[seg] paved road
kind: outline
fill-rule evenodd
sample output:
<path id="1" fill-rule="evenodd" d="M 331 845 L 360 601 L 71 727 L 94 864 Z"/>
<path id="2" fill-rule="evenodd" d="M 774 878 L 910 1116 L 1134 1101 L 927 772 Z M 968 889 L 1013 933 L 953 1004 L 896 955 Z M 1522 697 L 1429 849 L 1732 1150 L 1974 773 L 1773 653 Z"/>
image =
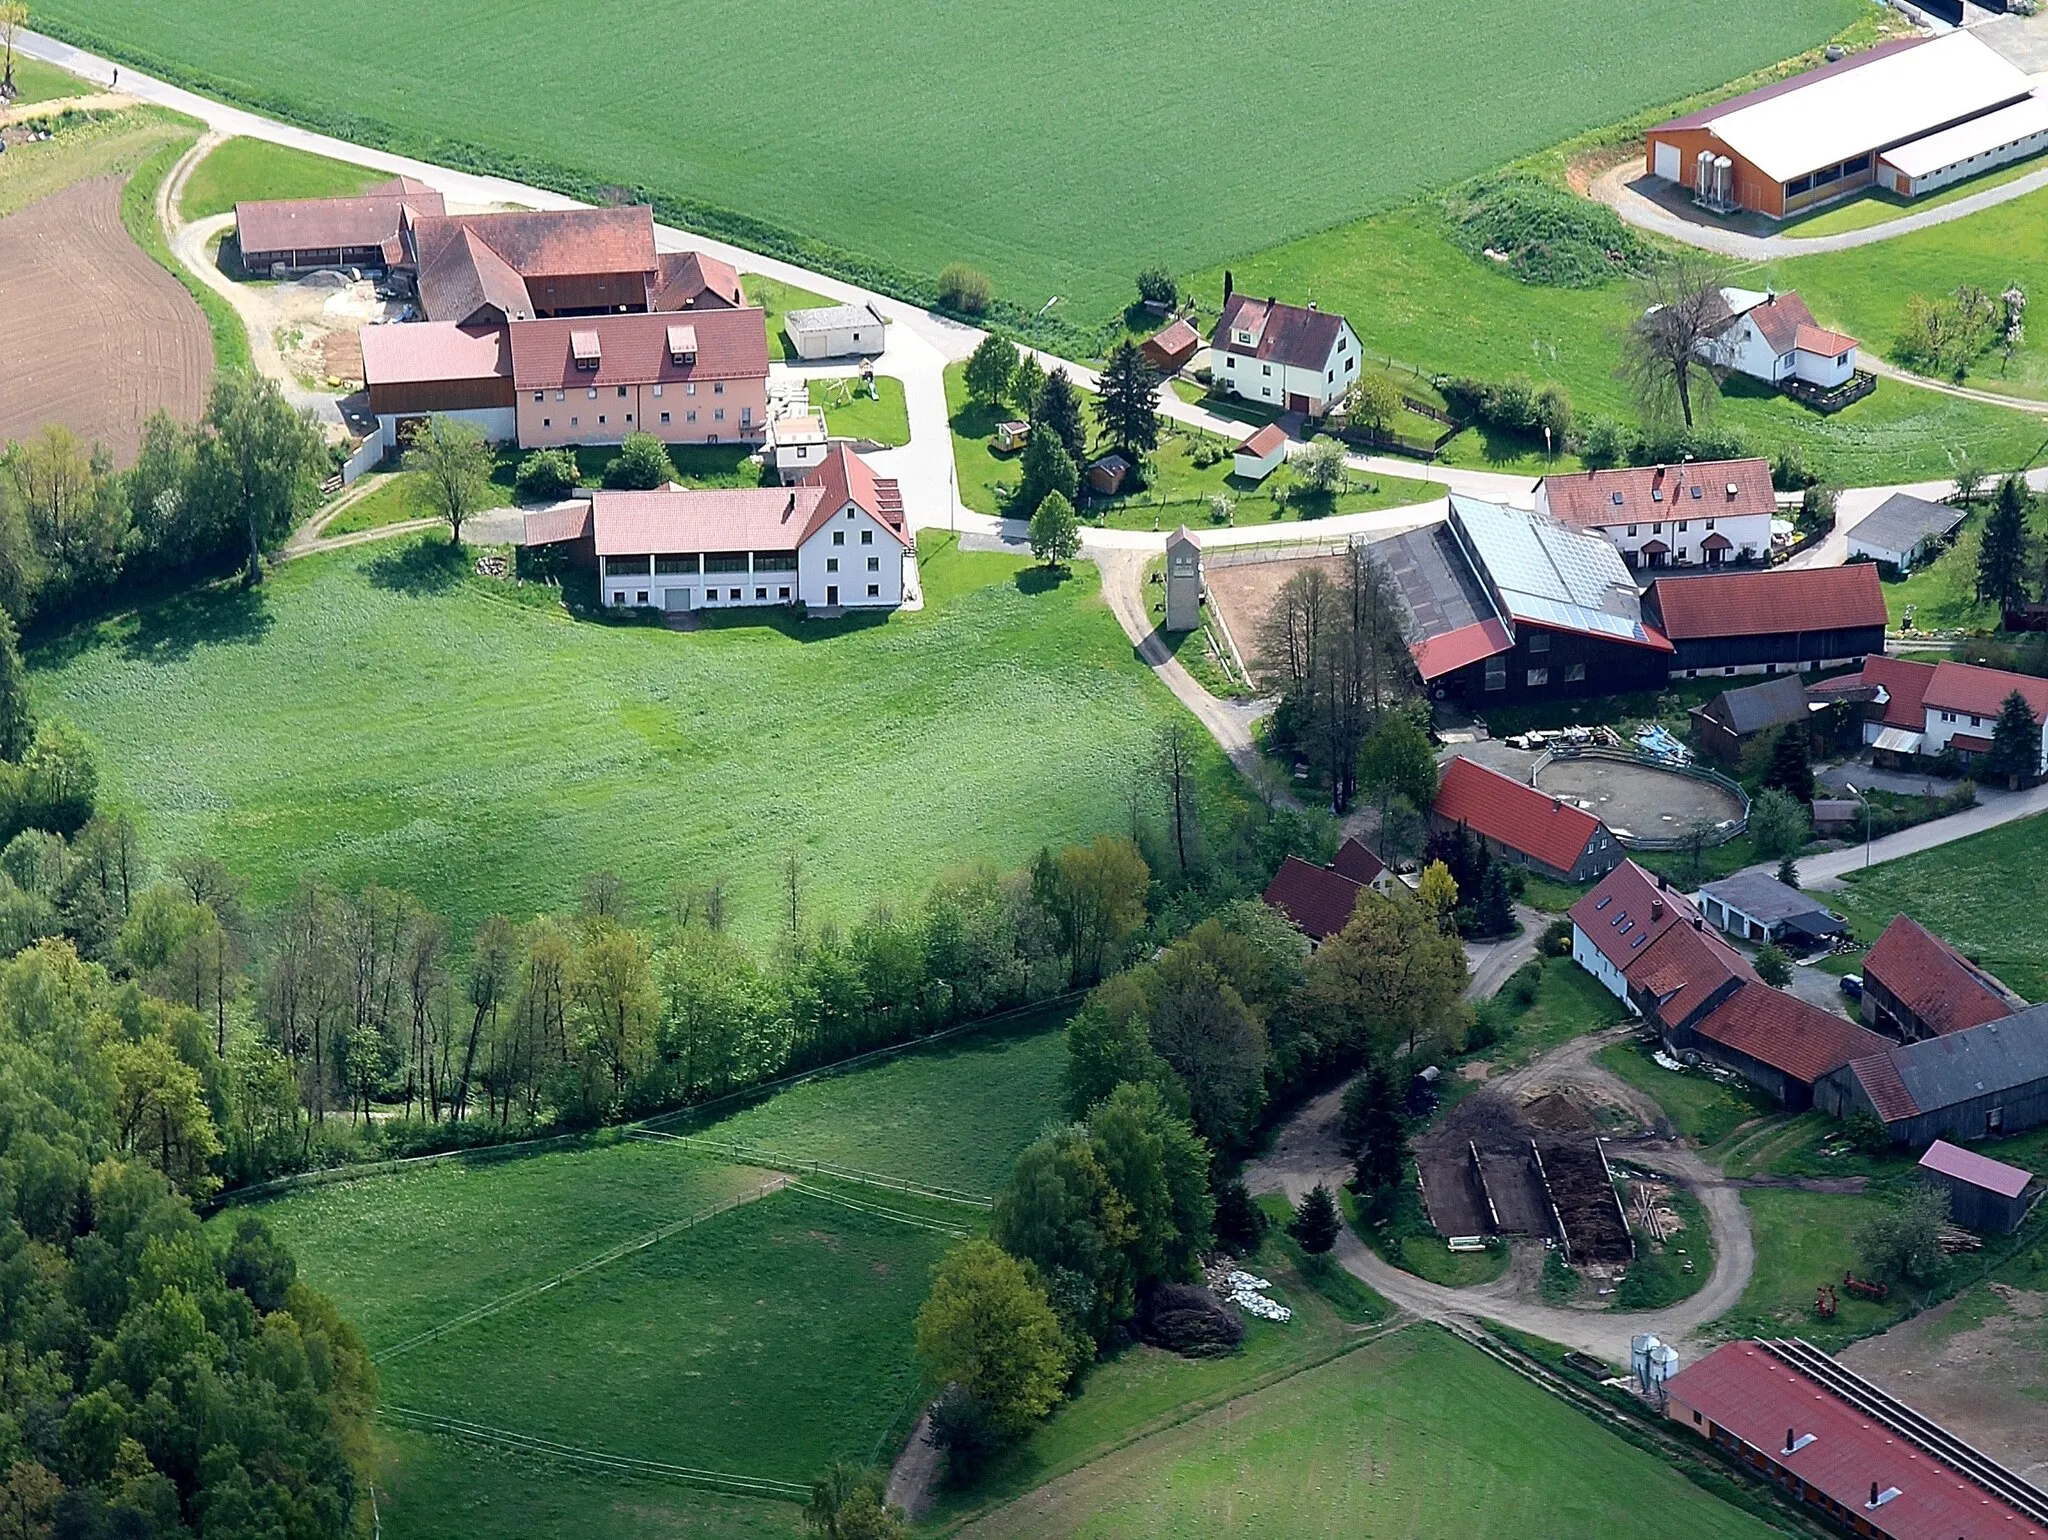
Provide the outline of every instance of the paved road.
<path id="1" fill-rule="evenodd" d="M 1876 840 L 1869 847 L 1868 861 L 1873 865 L 1931 849 L 2048 810 L 2048 782 L 2024 791 L 1986 796 L 1977 806 Z M 1867 861 L 1863 845 L 1799 859 L 1801 886 L 1815 890 L 1839 888 L 1844 873 L 1863 868 Z"/>
<path id="2" fill-rule="evenodd" d="M 1471 1000 L 1490 998 L 1518 970 L 1535 955 L 1550 917 L 1521 904 L 1515 904 L 1514 913 L 1521 926 L 1520 933 L 1502 940 L 1490 942 L 1465 942 L 1465 949 L 1470 979 L 1464 995 Z"/>

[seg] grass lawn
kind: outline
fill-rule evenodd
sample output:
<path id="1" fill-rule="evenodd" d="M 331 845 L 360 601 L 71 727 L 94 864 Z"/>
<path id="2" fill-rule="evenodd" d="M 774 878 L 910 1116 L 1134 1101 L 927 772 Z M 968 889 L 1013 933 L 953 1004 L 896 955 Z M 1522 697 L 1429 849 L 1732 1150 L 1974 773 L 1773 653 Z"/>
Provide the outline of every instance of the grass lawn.
<path id="1" fill-rule="evenodd" d="M 1568 1535 L 1586 1540 L 1641 1536 L 1765 1536 L 1771 1528 L 1700 1489 L 1651 1454 L 1637 1450 L 1566 1404 L 1439 1329 L 1417 1325 L 1100 1459 L 967 1530 L 977 1540 L 1013 1535 L 1086 1537 L 1342 1535 L 1437 1537 Z"/>
<path id="2" fill-rule="evenodd" d="M 810 1080 L 717 1121 L 677 1120 L 668 1128 L 752 1145 L 778 1155 L 807 1159 L 988 1195 L 1006 1180 L 1016 1156 L 1047 1123 L 1064 1120 L 1063 1075 L 1067 1060 L 1063 1010 L 1027 1018 L 1011 1030 L 979 1034 L 896 1057 L 850 1074 Z"/>
<path id="3" fill-rule="evenodd" d="M 1773 1105 L 1741 1084 L 1723 1084 L 1701 1070 L 1667 1070 L 1654 1062 L 1648 1049 L 1636 1043 L 1619 1043 L 1598 1051 L 1597 1061 L 1626 1082 L 1654 1099 L 1663 1109 L 1674 1130 L 1686 1138 L 1705 1145 L 1718 1143 L 1741 1124 L 1766 1115 Z"/>
<path id="4" fill-rule="evenodd" d="M 180 198 L 180 212 L 187 221 L 230 212 L 238 201 L 353 196 L 378 183 L 392 180 L 386 173 L 261 140 L 237 137 L 218 145 L 193 171 Z"/>
<path id="5" fill-rule="evenodd" d="M 803 234 L 847 268 L 866 257 L 929 280 L 956 259 L 987 270 L 998 294 L 1034 311 L 1050 297 L 1092 326 L 1130 301 L 1132 275 L 1153 262 L 1183 273 L 1314 230 L 1783 59 L 1824 41 L 1858 15 L 1858 0 L 1785 0 L 1749 15 L 1677 0 L 1558 0 L 1539 8 L 1450 0 L 1363 9 L 1317 0 L 1287 17 L 1289 33 L 1317 38 L 1316 50 L 1242 50 L 1244 31 L 1262 16 L 1237 5 L 1192 11 L 1157 0 L 1118 8 L 1074 0 L 961 17 L 956 6 L 921 0 L 879 8 L 839 3 L 814 18 L 861 89 L 861 106 L 819 132 L 819 104 L 808 92 L 731 92 L 732 53 L 702 39 L 743 35 L 753 14 L 730 0 L 701 0 L 652 12 L 620 3 L 527 9 L 517 29 L 480 32 L 459 0 L 366 0 L 332 25 L 310 30 L 287 0 L 196 0 L 168 9 L 145 0 L 55 0 L 37 9 L 38 25 L 251 105 L 401 149 L 430 150 L 593 195 L 601 185 L 647 189 L 699 230 L 775 244 L 775 227 Z M 1238 93 L 1214 90 L 1215 59 L 1240 55 L 1233 81 L 1269 122 L 1311 122 L 1346 153 L 1301 157 L 1282 174 L 1244 148 Z M 1170 142 L 1177 153 L 1150 157 L 1144 175 L 1111 174 L 1135 146 Z M 618 101 L 661 101 L 659 114 L 620 116 Z M 392 70 L 388 42 L 406 39 L 406 69 Z M 1030 153 L 1018 154 L 1018 125 L 1030 124 Z M 1497 85 L 1515 78 L 1511 105 Z"/>
<path id="6" fill-rule="evenodd" d="M 411 472 L 374 477 L 377 484 L 331 519 L 323 529 L 323 538 L 365 531 L 428 516 L 428 511 L 421 502 Z"/>
<path id="7" fill-rule="evenodd" d="M 1895 914 L 1904 911 L 1996 974 L 2028 1000 L 2048 997 L 2048 818 L 2036 815 L 1932 850 L 1846 874 L 1847 887 L 1829 894 L 1829 903 L 1874 934 Z"/>
<path id="8" fill-rule="evenodd" d="M 951 1242 L 944 1236 L 785 1189 L 383 1364 L 383 1397 L 391 1403 L 627 1456 L 801 1482 L 838 1457 L 867 1463 L 888 1454 L 884 1441 L 913 1408 L 916 1374 L 910 1324 L 928 1289 L 930 1271 Z"/>
<path id="9" fill-rule="evenodd" d="M 1565 384 L 1580 422 L 1601 416 L 1632 423 L 1637 415 L 1615 373 L 1620 335 L 1635 301 L 1632 286 L 1619 280 L 1589 291 L 1532 286 L 1468 256 L 1452 241 L 1441 206 L 1430 200 L 1336 227 L 1229 263 L 1239 291 L 1297 296 L 1312 292 L 1324 308 L 1346 313 L 1367 349 L 1438 371 L 1496 379 L 1516 372 Z M 1874 395 L 1835 416 L 1821 416 L 1745 380 L 1732 380 L 1713 407 L 1717 421 L 1740 432 L 1753 453 L 1770 454 L 1795 441 L 1822 476 L 1847 486 L 1946 477 L 1954 455 L 1966 449 L 1982 466 L 2009 467 L 2028 462 L 2048 435 L 2048 424 L 2023 414 L 1884 380 Z M 1822 280 L 1827 269 L 1802 265 L 1857 261 L 1886 272 L 1899 240 L 1862 250 L 1779 264 L 1779 287 L 1799 286 L 1823 322 L 1843 325 L 1877 347 L 1889 339 L 1896 317 L 1878 320 L 1868 307 L 1847 304 L 1855 284 Z M 1508 442 L 1492 467 L 1541 474 L 1525 446 Z M 2007 230 L 2004 249 L 2043 250 L 2039 236 Z M 1221 292 L 1222 264 L 1190 280 L 1200 293 Z M 1939 229 L 1968 229 L 2002 210 Z M 1454 464 L 1464 459 L 1463 434 L 1449 452 Z M 1931 292 L 1946 292 L 1958 279 L 1952 276 Z"/>
<path id="10" fill-rule="evenodd" d="M 102 86 L 53 65 L 17 54 L 13 63 L 13 75 L 17 94 L 9 105 L 17 107 L 48 101 L 97 93 L 103 90 Z"/>
<path id="11" fill-rule="evenodd" d="M 1996 630 L 2002 621 L 1996 605 L 1976 599 L 1975 582 L 1985 511 L 1982 507 L 1971 510 L 1948 549 L 1899 580 L 1883 584 L 1889 617 L 1894 626 L 1903 625 L 1906 610 L 1911 607 L 1916 631 Z M 2037 499 L 2028 513 L 2030 535 L 2036 542 L 2048 536 L 2048 505 Z"/>
<path id="12" fill-rule="evenodd" d="M 494 910 L 520 917 L 571 903 L 585 872 L 610 865 L 650 910 L 675 881 L 731 877 L 739 931 L 760 939 L 775 932 L 780 861 L 797 851 L 813 918 L 849 918 L 875 899 L 912 897 L 945 868 L 978 859 L 1019 866 L 1039 848 L 1127 826 L 1121 788 L 1176 704 L 1135 656 L 1100 597 L 1097 572 L 1085 564 L 1056 579 L 1012 556 L 961 553 L 944 537 L 926 537 L 924 612 L 808 623 L 779 610 L 732 612 L 694 634 L 569 618 L 545 588 L 474 577 L 431 532 L 288 563 L 254 592 L 230 584 L 148 606 L 39 648 L 33 674 L 37 708 L 68 717 L 93 741 L 106 801 L 136 810 L 153 850 L 217 852 L 267 906 L 309 872 L 349 886 L 374 880 L 409 888 L 463 937 Z M 1205 754 L 1202 776 L 1212 800 L 1242 796 L 1221 754 Z"/>
<path id="13" fill-rule="evenodd" d="M 401 1172 L 306 1188 L 255 1207 L 297 1257 L 302 1273 L 333 1298 L 362 1331 L 373 1351 L 596 1256 L 612 1246 L 761 1185 L 765 1172 L 726 1164 L 675 1147 L 634 1140 L 492 1161 L 436 1163 Z M 213 1222 L 232 1224 L 236 1209 Z"/>
<path id="14" fill-rule="evenodd" d="M 810 380 L 808 389 L 810 403 L 825 410 L 831 436 L 869 440 L 887 446 L 900 446 L 910 442 L 910 429 L 902 380 L 879 374 L 874 379 L 875 394 L 871 397 L 857 380 L 828 377 Z"/>
<path id="15" fill-rule="evenodd" d="M 1783 289 L 1797 287 L 1825 324 L 1839 325 L 1862 339 L 1867 348 L 1889 354 L 1911 296 L 1941 297 L 1963 283 L 1979 285 L 1995 296 L 2015 281 L 2031 295 L 2048 287 L 2048 191 L 2044 189 L 1960 219 L 1856 249 L 1772 263 L 1759 272 Z M 1967 383 L 1998 393 L 2048 399 L 2048 337 L 2031 327 L 2025 340 L 2004 372 L 1996 349 L 1983 355 L 1968 373 Z M 2023 417 L 2038 442 L 2048 435 L 2048 424 Z"/>
<path id="16" fill-rule="evenodd" d="M 791 310 L 831 307 L 837 302 L 832 299 L 758 273 L 744 273 L 742 277 L 742 288 L 749 302 L 763 308 L 766 313 L 766 326 L 772 356 L 793 362 L 798 361 L 798 354 L 782 325 L 782 316 Z"/>
<path id="17" fill-rule="evenodd" d="M 1571 958 L 1542 958 L 1540 980 L 1533 1000 L 1526 1006 L 1517 1005 L 1508 984 L 1495 996 L 1494 1005 L 1504 1036 L 1485 1053 L 1497 1072 L 1523 1064 L 1573 1039 L 1623 1021 L 1628 1015 L 1621 1003 Z"/>
<path id="18" fill-rule="evenodd" d="M 1883 1303 L 1860 1299 L 1839 1288 L 1844 1272 L 1859 1267 L 1853 1235 L 1873 1215 L 1873 1200 L 1867 1195 L 1815 1193 L 1790 1189 L 1768 1188 L 1745 1191 L 1742 1199 L 1749 1210 L 1756 1254 L 1756 1269 L 1737 1306 L 1706 1329 L 1720 1337 L 1800 1335 L 1828 1349 L 1885 1327 L 1909 1312 L 1905 1295 L 1896 1287 Z M 1823 1283 L 1837 1286 L 1839 1312 L 1832 1321 L 1822 1322 L 1814 1313 L 1816 1290 Z"/>
<path id="19" fill-rule="evenodd" d="M 1776 228 L 1777 232 L 1796 238 L 1816 237 L 1867 228 L 1981 193 L 2044 169 L 2038 156 L 1981 173 L 1927 195 L 1908 199 L 1873 186 L 1860 195 L 1808 215 L 1783 221 Z"/>

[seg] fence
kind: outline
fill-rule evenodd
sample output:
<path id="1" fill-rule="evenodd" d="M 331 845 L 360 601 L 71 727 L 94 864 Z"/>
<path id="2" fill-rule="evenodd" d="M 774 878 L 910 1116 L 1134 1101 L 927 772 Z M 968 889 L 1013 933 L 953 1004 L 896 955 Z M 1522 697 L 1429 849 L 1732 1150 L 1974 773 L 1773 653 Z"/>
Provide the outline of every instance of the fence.
<path id="1" fill-rule="evenodd" d="M 1562 744 L 1547 748 L 1530 768 L 1530 784 L 1534 786 L 1543 769 L 1558 760 L 1587 758 L 1629 764 L 1712 784 L 1736 797 L 1742 811 L 1738 818 L 1717 824 L 1699 837 L 1700 848 L 1715 848 L 1745 833 L 1750 809 L 1750 797 L 1738 782 L 1712 769 L 1695 764 L 1678 765 L 1649 754 L 1613 750 L 1599 747 Z M 1610 831 L 1624 848 L 1653 852 L 1683 851 L 1693 848 L 1694 840 L 1690 835 L 1655 837 Z"/>
<path id="2" fill-rule="evenodd" d="M 379 430 L 365 439 L 343 464 L 340 474 L 343 487 L 351 485 L 363 475 L 377 468 L 390 450 L 384 429 L 380 426 Z"/>
<path id="3" fill-rule="evenodd" d="M 991 1196 L 808 1158 L 787 1156 L 744 1141 L 718 1139 L 707 1135 L 674 1134 L 648 1127 L 629 1129 L 630 1137 L 681 1145 L 693 1152 L 716 1156 L 736 1164 L 755 1166 L 794 1174 L 807 1173 L 985 1210 L 993 1206 Z"/>

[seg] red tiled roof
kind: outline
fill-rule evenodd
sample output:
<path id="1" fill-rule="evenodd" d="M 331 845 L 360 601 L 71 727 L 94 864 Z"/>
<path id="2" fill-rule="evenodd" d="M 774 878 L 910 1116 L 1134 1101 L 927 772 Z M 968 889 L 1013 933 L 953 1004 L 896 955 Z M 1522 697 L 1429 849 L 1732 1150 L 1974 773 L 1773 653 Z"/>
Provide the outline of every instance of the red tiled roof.
<path id="1" fill-rule="evenodd" d="M 1863 684 L 1882 686 L 1887 696 L 1881 723 L 1915 732 L 1923 731 L 1925 726 L 1923 702 L 1925 691 L 1935 675 L 1936 665 L 1889 657 L 1881 654 L 1869 654 L 1865 658 L 1859 678 Z"/>
<path id="2" fill-rule="evenodd" d="M 885 515 L 881 485 L 866 463 L 844 443 L 831 445 L 822 461 L 803 476 L 803 485 L 822 488 L 825 495 L 811 521 L 798 538 L 799 544 L 850 504 L 865 510 L 906 548 L 910 542 L 900 526 L 900 488 L 896 495 L 898 518 L 893 524 Z"/>
<path id="3" fill-rule="evenodd" d="M 1849 1068 L 1870 1099 L 1880 1121 L 1888 1123 L 1900 1121 L 1916 1116 L 1921 1110 L 1900 1074 L 1896 1063 L 1888 1051 L 1854 1059 Z"/>
<path id="4" fill-rule="evenodd" d="M 592 505 L 587 500 L 534 511 L 525 514 L 521 544 L 528 546 L 562 543 L 590 535 L 593 525 Z"/>
<path id="5" fill-rule="evenodd" d="M 1716 932 L 1699 924 L 1689 923 L 1668 928 L 1652 940 L 1623 972 L 1632 988 L 1646 991 L 1654 1000 L 1656 1013 L 1669 1028 L 1684 1023 L 1729 983 L 1755 983 L 1756 974 L 1748 961 Z"/>
<path id="6" fill-rule="evenodd" d="M 1330 865 L 1330 869 L 1359 883 L 1369 885 L 1378 879 L 1387 869 L 1384 862 L 1373 852 L 1356 839 L 1347 836 Z"/>
<path id="7" fill-rule="evenodd" d="M 649 309 L 665 311 L 699 308 L 709 303 L 721 307 L 741 307 L 746 302 L 738 273 L 732 265 L 697 251 L 658 254 L 655 280 L 649 298 Z"/>
<path id="8" fill-rule="evenodd" d="M 2033 1173 L 1951 1144 L 1944 1140 L 1935 1140 L 1919 1162 L 1921 1168 L 1959 1179 L 1972 1185 L 2009 1198 L 2019 1196 L 2033 1179 Z"/>
<path id="9" fill-rule="evenodd" d="M 401 324 L 366 325 L 359 329 L 367 386 L 511 377 L 511 362 L 505 327 L 460 327 L 450 323 L 420 322 Z"/>
<path id="10" fill-rule="evenodd" d="M 1625 860 L 1571 907 L 1568 918 L 1617 969 L 1626 970 L 1652 940 L 1674 925 L 1690 924 L 1697 911 L 1681 893 L 1660 887 L 1657 878 L 1631 860 Z"/>
<path id="11" fill-rule="evenodd" d="M 1694 1030 L 1701 1036 L 1776 1069 L 1808 1085 L 1851 1061 L 1886 1049 L 1888 1039 L 1786 993 L 1756 981 L 1744 984 L 1707 1016 L 1694 1024 Z"/>
<path id="12" fill-rule="evenodd" d="M 1264 458 L 1283 446 L 1287 440 L 1284 432 L 1276 423 L 1269 423 L 1256 430 L 1239 446 L 1239 452 L 1248 453 L 1259 458 Z"/>
<path id="13" fill-rule="evenodd" d="M 1342 315 L 1283 303 L 1273 299 L 1258 300 L 1239 291 L 1225 305 L 1211 339 L 1212 346 L 1247 357 L 1309 370 L 1325 369 L 1345 322 Z M 1233 332 L 1239 329 L 1249 329 L 1254 337 L 1250 346 L 1233 341 Z"/>
<path id="14" fill-rule="evenodd" d="M 415 222 L 415 246 L 423 269 L 437 251 L 468 229 L 525 279 L 620 273 L 655 273 L 657 264 L 650 207 L 637 206 L 424 217 Z"/>
<path id="15" fill-rule="evenodd" d="M 1341 931 L 1352 915 L 1365 884 L 1332 869 L 1315 865 L 1289 854 L 1263 893 L 1264 902 L 1282 913 L 1311 938 L 1319 942 Z"/>
<path id="16" fill-rule="evenodd" d="M 2012 1015 L 2014 1007 L 1974 966 L 1906 914 L 1896 914 L 1862 963 L 1864 978 L 1878 982 L 1937 1035 L 1945 1035 Z"/>
<path id="17" fill-rule="evenodd" d="M 636 555 L 670 552 L 795 550 L 812 527 L 826 494 L 816 485 L 792 488 L 662 489 L 647 491 L 598 491 L 592 495 L 592 517 L 597 555 Z"/>
<path id="18" fill-rule="evenodd" d="M 1650 467 L 1618 468 L 1544 477 L 1542 484 L 1550 515 L 1569 526 L 1582 529 L 1680 518 L 1772 515 L 1777 510 L 1769 463 L 1760 457 L 1736 460 Z"/>
<path id="19" fill-rule="evenodd" d="M 1752 1341 L 1727 1343 L 1673 1377 L 1666 1386 L 1671 1397 L 1763 1454 L 1890 1540 L 1976 1540 L 1988 1536 L 2041 1540 L 2048 1533 L 1956 1469 Z M 1872 1485 L 1898 1493 L 1874 1511 L 1868 1507 Z M 1784 1448 L 1787 1429 L 1810 1441 L 1788 1454 Z"/>
<path id="20" fill-rule="evenodd" d="M 1154 367 L 1162 372 L 1176 372 L 1201 346 L 1201 335 L 1185 317 L 1174 321 L 1143 343 L 1140 350 Z"/>
<path id="21" fill-rule="evenodd" d="M 1853 55 L 1786 78 L 1732 98 L 1714 103 L 1657 125 L 1652 131 L 1707 127 L 1718 119 L 1741 109 L 1803 89 L 1820 80 L 1865 66 L 1889 55 L 1931 40 L 1929 36 L 1917 35 L 1887 42 Z"/>
<path id="22" fill-rule="evenodd" d="M 1857 339 L 1844 333 L 1811 324 L 1802 324 L 1797 327 L 1794 334 L 1794 346 L 1796 350 L 1816 355 L 1832 357 L 1853 351 L 1860 345 Z"/>
<path id="23" fill-rule="evenodd" d="M 433 320 L 460 323 L 471 321 L 488 308 L 505 321 L 531 319 L 535 312 L 525 281 L 510 264 L 471 230 L 459 229 L 452 238 L 435 246 L 421 261 L 417 277 L 417 290 L 423 311 Z"/>
<path id="24" fill-rule="evenodd" d="M 428 189 L 400 195 L 393 191 L 350 198 L 251 201 L 238 203 L 235 210 L 239 246 L 244 256 L 281 251 L 370 246 L 384 246 L 387 259 L 397 260 L 399 233 L 408 212 L 417 217 L 440 216 L 443 206 L 441 195 Z"/>
<path id="25" fill-rule="evenodd" d="M 564 388 L 677 381 L 768 377 L 768 358 L 764 311 L 755 308 L 693 312 L 690 324 L 698 342 L 694 364 L 675 363 L 667 344 L 673 313 L 639 313 L 526 320 L 510 328 L 514 381 L 519 389 Z M 597 370 L 577 370 L 572 352 L 571 332 L 594 332 L 600 341 L 601 363 Z"/>
<path id="26" fill-rule="evenodd" d="M 1430 681 L 1488 657 L 1511 650 L 1514 644 L 1502 622 L 1495 617 L 1412 643 L 1410 650 L 1422 679 Z"/>
<path id="27" fill-rule="evenodd" d="M 2006 699 L 2017 690 L 2031 707 L 2037 722 L 2048 721 L 2048 680 L 1970 664 L 1944 661 L 1935 665 L 1922 699 L 1925 708 L 1965 713 L 1995 721 Z"/>
<path id="28" fill-rule="evenodd" d="M 1439 817 L 1465 826 L 1554 869 L 1569 872 L 1601 828 L 1600 821 L 1591 814 L 1459 755 L 1444 768 L 1434 809 Z"/>
<path id="29" fill-rule="evenodd" d="M 1882 629 L 1888 616 L 1875 564 L 1859 563 L 1841 567 L 1762 571 L 1656 580 L 1650 591 L 1667 635 L 1675 641 L 1875 628 Z"/>

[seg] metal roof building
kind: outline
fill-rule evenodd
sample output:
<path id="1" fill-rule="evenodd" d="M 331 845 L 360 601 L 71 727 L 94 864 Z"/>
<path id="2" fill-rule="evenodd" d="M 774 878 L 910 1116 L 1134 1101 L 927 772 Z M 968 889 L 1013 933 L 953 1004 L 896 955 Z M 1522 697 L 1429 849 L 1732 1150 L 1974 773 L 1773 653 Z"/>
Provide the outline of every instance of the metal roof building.
<path id="1" fill-rule="evenodd" d="M 1895 493 L 1862 521 L 1847 536 L 1850 557 L 1864 556 L 1893 565 L 1903 573 L 1917 563 L 1931 546 L 1952 534 L 1964 521 L 1965 511 L 1944 504 L 1931 502 L 1903 493 Z"/>
<path id="2" fill-rule="evenodd" d="M 1728 934 L 1756 942 L 1776 942 L 1788 936 L 1801 944 L 1812 944 L 1846 932 L 1846 920 L 1763 870 L 1745 870 L 1702 886 L 1698 899 L 1707 921 Z"/>
<path id="3" fill-rule="evenodd" d="M 2006 1233 L 2016 1230 L 2042 1191 L 2033 1173 L 1937 1139 L 1922 1157 L 1918 1167 L 1950 1192 L 1951 1216 L 1955 1222 L 1968 1228 Z"/>

